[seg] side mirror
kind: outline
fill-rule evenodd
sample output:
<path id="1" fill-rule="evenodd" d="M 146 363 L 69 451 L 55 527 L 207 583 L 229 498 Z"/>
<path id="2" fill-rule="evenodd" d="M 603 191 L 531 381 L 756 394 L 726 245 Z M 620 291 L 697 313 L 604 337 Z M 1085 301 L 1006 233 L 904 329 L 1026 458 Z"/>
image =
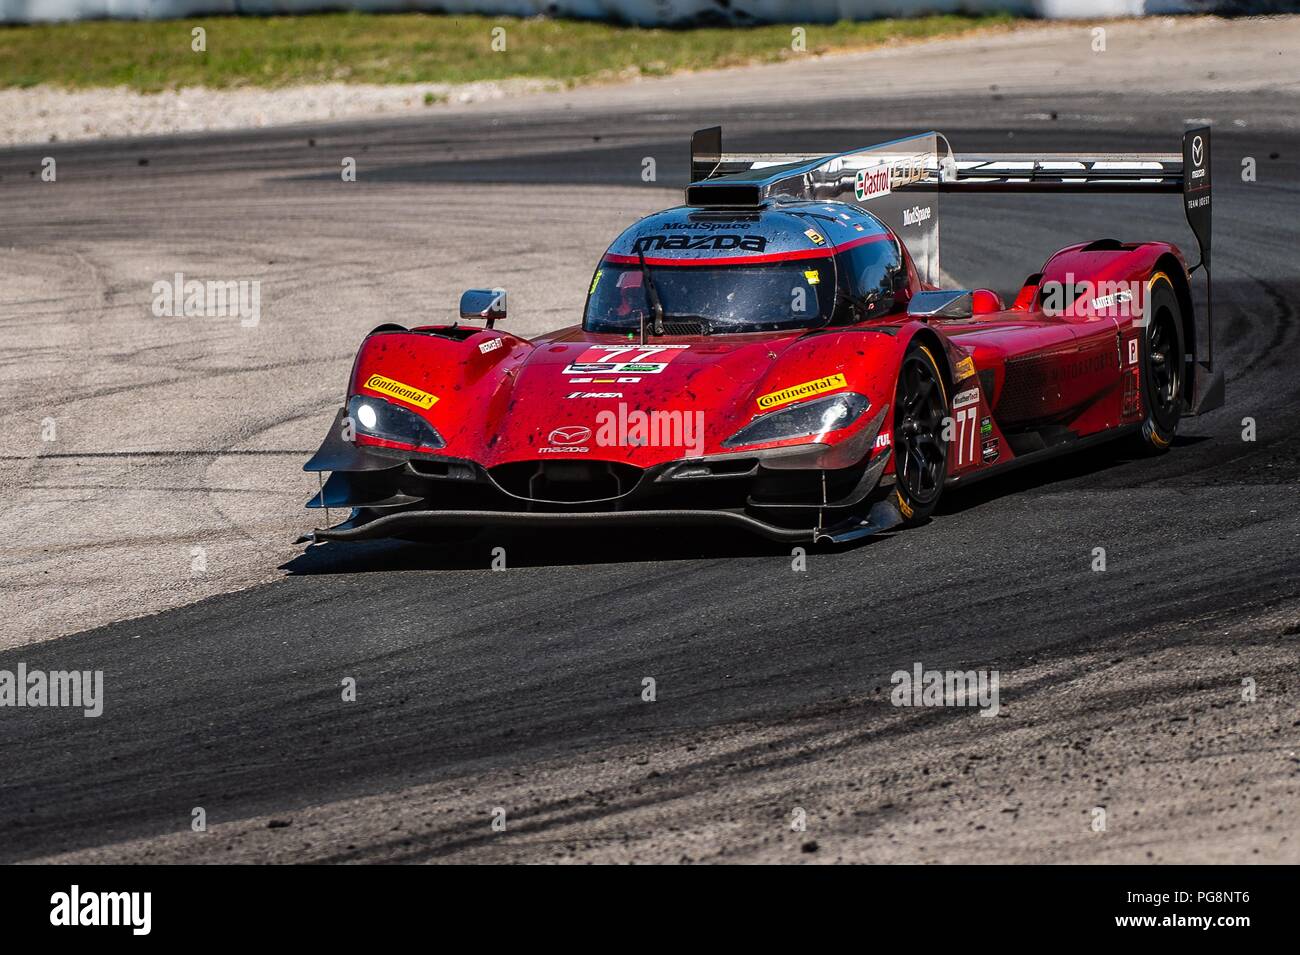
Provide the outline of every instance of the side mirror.
<path id="1" fill-rule="evenodd" d="M 973 293 L 968 290 L 917 291 L 909 301 L 907 312 L 909 316 L 924 319 L 970 319 L 973 314 Z"/>
<path id="2" fill-rule="evenodd" d="M 486 320 L 486 328 L 492 328 L 496 320 L 505 319 L 507 315 L 507 294 L 504 288 L 494 289 L 468 289 L 462 295 L 460 301 L 460 318 L 468 320 Z"/>

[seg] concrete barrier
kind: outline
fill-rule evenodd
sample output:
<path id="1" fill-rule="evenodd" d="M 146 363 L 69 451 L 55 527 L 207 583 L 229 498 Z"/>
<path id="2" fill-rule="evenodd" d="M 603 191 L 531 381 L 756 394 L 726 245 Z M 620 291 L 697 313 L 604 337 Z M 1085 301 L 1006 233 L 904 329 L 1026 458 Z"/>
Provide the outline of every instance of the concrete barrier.
<path id="1" fill-rule="evenodd" d="M 936 13 L 1001 11 L 1048 18 L 1087 18 L 1211 11 L 1230 8 L 1235 12 L 1278 10 L 1296 6 L 1293 0 L 1039 0 L 0 0 L 0 24 L 99 19 L 165 19 L 203 15 L 242 14 L 296 14 L 340 8 L 381 12 L 423 10 L 432 12 L 561 17 L 604 20 L 648 26 L 673 24 L 820 23 Z"/>

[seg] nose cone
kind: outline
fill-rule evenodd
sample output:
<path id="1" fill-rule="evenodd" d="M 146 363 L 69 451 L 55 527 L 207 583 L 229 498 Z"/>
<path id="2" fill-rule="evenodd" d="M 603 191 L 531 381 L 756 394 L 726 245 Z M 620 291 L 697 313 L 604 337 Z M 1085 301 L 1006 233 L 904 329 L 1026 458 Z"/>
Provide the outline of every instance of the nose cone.
<path id="1" fill-rule="evenodd" d="M 729 339 L 655 340 L 647 344 L 601 340 L 559 341 L 537 346 L 515 376 L 511 399 L 487 451 L 493 463 L 562 457 L 625 462 L 643 467 L 717 450 L 719 443 L 750 419 L 753 391 L 771 367 L 775 358 L 794 336 L 751 336 Z M 660 427 L 638 428 L 638 423 Z"/>

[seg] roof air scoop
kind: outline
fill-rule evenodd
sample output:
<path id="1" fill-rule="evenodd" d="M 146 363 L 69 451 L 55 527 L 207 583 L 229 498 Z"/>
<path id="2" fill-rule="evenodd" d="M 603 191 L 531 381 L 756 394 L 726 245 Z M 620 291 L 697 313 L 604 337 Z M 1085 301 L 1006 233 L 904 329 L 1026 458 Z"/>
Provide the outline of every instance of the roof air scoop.
<path id="1" fill-rule="evenodd" d="M 689 185 L 686 191 L 686 203 L 691 206 L 757 208 L 762 200 L 762 187 L 756 183 L 706 182 Z"/>

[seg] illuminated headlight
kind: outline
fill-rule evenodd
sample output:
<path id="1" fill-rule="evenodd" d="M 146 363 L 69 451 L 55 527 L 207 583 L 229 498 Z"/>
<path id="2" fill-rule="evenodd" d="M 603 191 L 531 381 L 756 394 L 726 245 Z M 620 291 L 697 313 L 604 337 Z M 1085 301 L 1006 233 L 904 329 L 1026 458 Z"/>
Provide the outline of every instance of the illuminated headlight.
<path id="1" fill-rule="evenodd" d="M 851 391 L 804 402 L 787 409 L 763 415 L 721 443 L 726 447 L 733 447 L 761 444 L 797 438 L 810 437 L 816 440 L 828 432 L 849 426 L 870 408 L 870 403 L 865 396 Z"/>
<path id="2" fill-rule="evenodd" d="M 445 447 L 445 442 L 433 426 L 412 411 L 375 397 L 355 395 L 348 402 L 348 414 L 355 423 L 358 433 L 377 438 L 413 446 L 438 449 Z"/>

